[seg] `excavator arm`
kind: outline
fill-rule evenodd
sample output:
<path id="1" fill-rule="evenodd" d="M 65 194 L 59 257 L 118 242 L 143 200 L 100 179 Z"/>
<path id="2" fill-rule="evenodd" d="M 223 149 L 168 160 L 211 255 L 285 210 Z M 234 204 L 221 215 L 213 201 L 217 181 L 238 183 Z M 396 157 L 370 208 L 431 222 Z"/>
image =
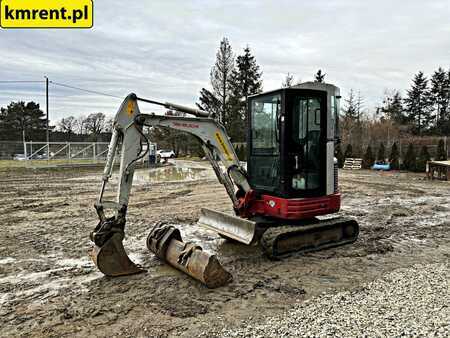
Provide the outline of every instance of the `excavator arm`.
<path id="1" fill-rule="evenodd" d="M 99 223 L 91 234 L 91 239 L 96 245 L 93 256 L 94 261 L 102 272 L 108 275 L 125 275 L 139 272 L 142 270 L 130 261 L 125 252 L 122 243 L 124 235 L 126 216 L 136 163 L 145 156 L 149 148 L 147 138 L 143 132 L 143 127 L 165 127 L 189 133 L 195 136 L 200 142 L 207 158 L 210 162 L 219 181 L 225 188 L 232 202 L 236 213 L 239 206 L 237 195 L 247 193 L 251 190 L 247 178 L 246 171 L 241 165 L 227 134 L 223 126 L 213 119 L 209 113 L 199 109 L 194 109 L 170 103 L 163 103 L 138 97 L 133 93 L 126 97 L 115 116 L 112 136 L 109 147 L 105 167 L 102 178 L 102 186 L 95 206 L 99 219 Z M 115 159 L 120 147 L 120 159 L 119 182 L 115 201 L 104 201 L 104 193 L 108 182 L 111 177 Z M 185 117 L 168 115 L 142 114 L 139 109 L 138 101 L 159 105 L 189 114 L 195 117 Z M 147 142 L 147 147 L 143 147 L 143 142 Z"/>

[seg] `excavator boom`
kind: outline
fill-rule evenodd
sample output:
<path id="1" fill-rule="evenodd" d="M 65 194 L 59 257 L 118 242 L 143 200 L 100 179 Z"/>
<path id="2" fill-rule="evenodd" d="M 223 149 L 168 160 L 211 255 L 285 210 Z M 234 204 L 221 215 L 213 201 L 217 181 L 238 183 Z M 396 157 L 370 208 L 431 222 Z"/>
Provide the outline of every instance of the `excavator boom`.
<path id="1" fill-rule="evenodd" d="M 125 231 L 126 215 L 136 162 L 146 155 L 142 142 L 149 142 L 143 132 L 143 127 L 165 127 L 187 132 L 195 136 L 200 142 L 205 153 L 211 164 L 218 179 L 224 186 L 235 208 L 238 208 L 239 202 L 236 196 L 235 187 L 244 194 L 250 190 L 245 169 L 241 165 L 223 127 L 212 118 L 204 111 L 170 103 L 161 103 L 157 101 L 139 98 L 134 94 L 130 94 L 123 102 L 114 120 L 114 127 L 108 151 L 106 163 L 102 178 L 102 184 L 99 196 L 95 206 L 100 220 L 97 226 L 91 234 L 91 240 L 95 243 L 95 247 L 91 255 L 99 270 L 110 276 L 117 276 L 138 273 L 144 271 L 128 258 L 122 243 Z M 119 146 L 121 151 L 118 189 L 116 201 L 104 201 L 104 193 L 111 175 L 114 162 Z M 138 101 L 160 105 L 196 116 L 188 117 L 167 115 L 143 114 L 139 111 Z M 217 156 L 220 160 L 225 170 L 225 172 L 216 160 Z M 216 223 L 218 220 L 210 220 L 209 223 Z M 237 237 L 241 242 L 246 239 Z"/>

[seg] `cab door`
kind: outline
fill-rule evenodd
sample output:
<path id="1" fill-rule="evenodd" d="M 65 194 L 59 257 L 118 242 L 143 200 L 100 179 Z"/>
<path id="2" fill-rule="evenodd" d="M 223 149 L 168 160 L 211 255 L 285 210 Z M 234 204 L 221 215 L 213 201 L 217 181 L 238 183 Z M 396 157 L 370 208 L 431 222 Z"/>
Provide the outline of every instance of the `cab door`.
<path id="1" fill-rule="evenodd" d="M 271 94 L 262 95 L 254 97 L 249 100 L 249 133 L 248 138 L 249 142 L 248 159 L 248 163 L 249 183 L 253 190 L 262 193 L 268 193 L 276 195 L 280 192 L 280 133 L 279 120 L 281 108 L 281 92 L 276 92 Z"/>
<path id="2" fill-rule="evenodd" d="M 292 90 L 286 96 L 287 125 L 285 131 L 284 137 L 286 142 L 285 147 L 285 188 L 288 193 L 289 197 L 313 197 L 324 196 L 326 191 L 326 96 L 326 92 L 315 91 L 311 90 Z"/>

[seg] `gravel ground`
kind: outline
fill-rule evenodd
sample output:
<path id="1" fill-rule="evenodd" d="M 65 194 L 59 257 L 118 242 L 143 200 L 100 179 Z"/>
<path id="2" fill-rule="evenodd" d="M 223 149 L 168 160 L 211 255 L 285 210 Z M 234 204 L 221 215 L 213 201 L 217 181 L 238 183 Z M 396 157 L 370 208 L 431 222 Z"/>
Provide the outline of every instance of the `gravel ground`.
<path id="1" fill-rule="evenodd" d="M 252 326 L 250 322 L 241 328 L 233 330 L 211 333 L 218 336 L 229 337 L 284 337 L 288 336 L 317 337 L 415 337 L 419 336 L 432 337 L 450 337 L 450 290 L 449 286 L 450 274 L 450 264 L 431 264 L 429 265 L 416 265 L 410 268 L 399 269 L 392 272 L 375 281 L 351 291 L 340 292 L 335 294 L 325 294 L 308 300 L 283 315 L 270 318 L 262 325 Z"/>
<path id="2" fill-rule="evenodd" d="M 95 267 L 88 255 L 92 246 L 88 234 L 99 221 L 93 206 L 97 197 L 101 180 L 101 169 L 82 168 L 41 170 L 26 168 L 0 169 L 0 208 L 2 232 L 0 239 L 0 337 L 71 337 L 180 338 L 205 337 L 231 335 L 259 332 L 260 336 L 312 335 L 319 336 L 322 330 L 336 336 L 389 336 L 387 327 L 400 331 L 396 326 L 429 332 L 439 327 L 440 319 L 449 317 L 447 309 L 440 309 L 442 303 L 448 303 L 447 271 L 450 249 L 450 202 L 448 196 L 450 182 L 424 180 L 423 174 L 395 172 L 340 171 L 340 187 L 343 194 L 342 216 L 355 217 L 360 225 L 359 239 L 353 244 L 312 253 L 293 255 L 278 261 L 272 261 L 263 256 L 259 246 L 245 246 L 223 240 L 219 236 L 196 225 L 201 206 L 228 213 L 233 209 L 230 200 L 207 163 L 176 160 L 175 165 L 149 171 L 141 169 L 136 172 L 128 216 L 125 246 L 132 260 L 146 268 L 147 273 L 119 278 L 104 277 Z M 233 276 L 233 282 L 226 286 L 211 290 L 184 274 L 163 263 L 147 250 L 145 243 L 150 228 L 156 221 L 166 221 L 179 227 L 185 240 L 200 244 L 205 251 L 216 254 L 223 265 Z M 118 179 L 112 179 L 104 197 L 114 199 Z M 425 285 L 410 289 L 403 282 L 408 277 Z M 396 299 L 392 309 L 382 297 L 398 294 L 401 302 Z M 377 321 L 378 334 L 364 323 L 364 317 L 370 323 Z M 411 311 L 409 299 L 417 301 L 417 310 Z M 383 277 L 383 285 L 366 286 Z M 266 327 L 270 318 L 274 316 L 272 328 Z M 261 327 L 256 332 L 245 324 Z M 427 321 L 421 316 L 425 311 L 431 319 Z M 344 313 L 347 321 L 341 319 L 337 311 Z M 386 315 L 377 312 L 384 306 Z M 394 324 L 383 316 L 394 318 Z M 283 319 L 278 326 L 276 316 Z M 399 292 L 404 292 L 412 298 L 405 297 Z M 371 299 L 381 300 L 373 305 Z M 291 317 L 285 313 L 295 310 Z"/>

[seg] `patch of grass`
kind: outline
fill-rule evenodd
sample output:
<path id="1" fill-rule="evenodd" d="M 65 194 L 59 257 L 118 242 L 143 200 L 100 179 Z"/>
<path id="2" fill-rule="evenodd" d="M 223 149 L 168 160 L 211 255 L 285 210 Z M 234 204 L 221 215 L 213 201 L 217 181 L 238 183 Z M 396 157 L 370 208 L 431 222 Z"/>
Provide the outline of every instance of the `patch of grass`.
<path id="1" fill-rule="evenodd" d="M 105 163 L 103 161 L 85 160 L 72 160 L 72 161 L 65 159 L 57 159 L 55 160 L 32 160 L 24 161 L 26 160 L 21 161 L 17 160 L 0 160 L 0 168 L 28 168 L 45 167 L 49 167 L 59 165 L 65 165 L 88 164 L 101 164 Z"/>

